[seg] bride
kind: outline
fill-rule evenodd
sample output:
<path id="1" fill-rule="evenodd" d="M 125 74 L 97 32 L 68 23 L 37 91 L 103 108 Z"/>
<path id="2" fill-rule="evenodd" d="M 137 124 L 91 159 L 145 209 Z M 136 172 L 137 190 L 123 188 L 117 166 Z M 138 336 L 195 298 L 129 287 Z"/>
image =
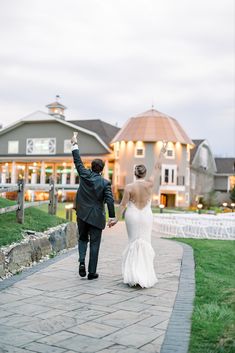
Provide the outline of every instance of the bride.
<path id="1" fill-rule="evenodd" d="M 154 183 L 155 172 L 149 179 L 145 180 L 146 173 L 147 171 L 144 165 L 137 165 L 135 168 L 136 181 L 130 184 L 126 185 L 124 192 L 123 197 L 118 209 L 118 216 L 115 223 L 120 219 L 125 209 L 125 220 L 128 236 L 129 243 L 123 254 L 122 271 L 124 282 L 132 286 L 139 285 L 144 288 L 152 287 L 157 281 L 156 275 L 155 274 L 153 262 L 155 254 L 151 244 L 151 237 L 153 218 L 151 207 L 151 201 Z"/>

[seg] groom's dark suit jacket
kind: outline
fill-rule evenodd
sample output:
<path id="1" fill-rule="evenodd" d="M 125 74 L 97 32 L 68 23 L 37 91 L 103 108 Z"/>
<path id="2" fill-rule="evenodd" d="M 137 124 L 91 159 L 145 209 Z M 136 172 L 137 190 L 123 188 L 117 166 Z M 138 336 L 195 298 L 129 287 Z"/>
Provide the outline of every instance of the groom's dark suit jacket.
<path id="1" fill-rule="evenodd" d="M 80 177 L 80 181 L 79 186 L 76 197 L 76 206 L 77 216 L 85 222 L 94 226 L 101 229 L 105 228 L 106 221 L 104 204 L 106 203 L 108 207 L 109 217 L 114 218 L 115 216 L 114 201 L 111 189 L 111 182 L 103 178 L 100 174 L 93 171 L 85 168 L 79 154 L 79 148 L 72 151 L 75 166 L 77 170 Z"/>

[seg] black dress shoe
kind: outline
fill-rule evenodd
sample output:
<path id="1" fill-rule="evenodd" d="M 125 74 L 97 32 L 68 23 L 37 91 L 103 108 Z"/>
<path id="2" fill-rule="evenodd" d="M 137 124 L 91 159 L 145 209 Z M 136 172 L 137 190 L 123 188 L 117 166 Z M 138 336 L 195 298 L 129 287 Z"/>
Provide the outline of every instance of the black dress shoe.
<path id="1" fill-rule="evenodd" d="M 85 264 L 84 263 L 80 263 L 79 268 L 79 274 L 81 277 L 85 277 L 86 275 L 86 271 Z"/>
<path id="2" fill-rule="evenodd" d="M 89 273 L 88 276 L 88 280 L 97 279 L 99 276 L 99 274 L 97 273 Z"/>

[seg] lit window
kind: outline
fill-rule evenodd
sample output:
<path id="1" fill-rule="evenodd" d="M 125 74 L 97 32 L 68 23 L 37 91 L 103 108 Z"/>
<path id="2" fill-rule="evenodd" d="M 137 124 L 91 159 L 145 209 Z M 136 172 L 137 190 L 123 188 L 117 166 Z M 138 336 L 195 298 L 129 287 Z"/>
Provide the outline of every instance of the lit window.
<path id="1" fill-rule="evenodd" d="M 8 153 L 11 154 L 15 154 L 19 153 L 19 141 L 8 141 Z"/>
<path id="2" fill-rule="evenodd" d="M 235 187 L 235 176 L 230 176 L 229 178 L 230 190 L 234 189 L 232 188 Z"/>
<path id="3" fill-rule="evenodd" d="M 68 140 L 64 140 L 64 153 L 71 153 L 71 143 L 70 139 L 66 139 Z"/>

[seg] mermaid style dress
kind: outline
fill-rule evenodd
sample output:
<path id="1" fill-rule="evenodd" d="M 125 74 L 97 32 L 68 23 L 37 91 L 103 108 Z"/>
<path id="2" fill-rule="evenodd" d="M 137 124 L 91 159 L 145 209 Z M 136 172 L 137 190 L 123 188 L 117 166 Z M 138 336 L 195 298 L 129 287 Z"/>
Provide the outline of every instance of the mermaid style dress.
<path id="1" fill-rule="evenodd" d="M 141 209 L 137 208 L 133 202 L 129 201 L 125 214 L 125 219 L 129 243 L 123 254 L 122 271 L 124 282 L 132 286 L 139 284 L 141 287 L 150 288 L 158 281 L 154 270 L 153 262 L 155 254 L 151 244 L 151 237 L 153 218 L 151 207 L 151 202 L 149 201 L 144 208 Z"/>

